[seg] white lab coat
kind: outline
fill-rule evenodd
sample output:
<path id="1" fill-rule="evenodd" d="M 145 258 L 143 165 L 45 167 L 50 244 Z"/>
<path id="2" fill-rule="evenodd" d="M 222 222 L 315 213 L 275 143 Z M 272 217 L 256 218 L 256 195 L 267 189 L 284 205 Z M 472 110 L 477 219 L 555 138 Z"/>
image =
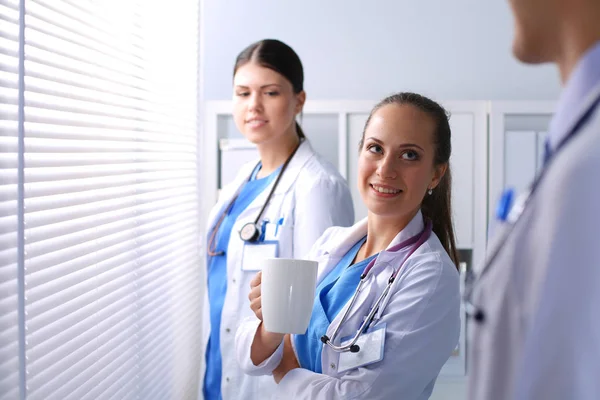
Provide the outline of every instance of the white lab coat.
<path id="1" fill-rule="evenodd" d="M 287 167 L 261 219 L 270 221 L 274 226 L 282 217 L 285 221 L 277 230 L 277 236 L 272 236 L 275 230 L 268 226 L 266 240 L 277 240 L 279 244 L 279 258 L 301 258 L 307 254 L 311 247 L 327 228 L 338 225 L 349 226 L 354 222 L 354 210 L 350 191 L 346 182 L 335 168 L 313 150 L 308 140 L 304 140 Z M 220 341 L 222 360 L 222 396 L 224 400 L 262 398 L 258 393 L 267 393 L 276 386 L 270 377 L 251 377 L 244 374 L 237 364 L 234 349 L 235 333 L 239 323 L 243 318 L 253 314 L 250 309 L 248 297 L 251 280 L 258 271 L 242 271 L 242 255 L 244 244 L 238 233 L 244 224 L 254 221 L 270 192 L 273 182 L 240 214 L 234 225 L 227 251 L 227 290 L 222 313 Z M 221 213 L 258 163 L 258 159 L 245 165 L 231 184 L 223 189 L 218 201 L 209 215 L 207 233 L 214 226 Z M 210 333 L 209 300 L 205 293 L 202 329 L 199 399 L 203 397 L 202 390 L 205 372 L 205 352 Z"/>
<path id="2" fill-rule="evenodd" d="M 472 304 L 485 312 L 483 323 L 470 322 L 469 398 L 473 400 L 596 400 L 600 398 L 600 241 L 598 231 L 600 227 L 600 108 L 594 115 L 577 135 L 557 153 L 544 178 L 503 246 L 498 246 L 502 232 L 497 233 L 488 246 L 490 255 L 498 247 L 499 253 L 475 285 L 472 298 Z M 573 110 L 573 120 L 589 106 L 590 100 L 600 94 L 600 82 L 579 111 Z M 497 226 L 501 230 L 507 226 Z"/>
<path id="3" fill-rule="evenodd" d="M 393 284 L 389 295 L 381 308 L 383 312 L 374 324 L 387 323 L 383 360 L 365 367 L 360 367 L 341 373 L 337 373 L 339 354 L 324 344 L 321 358 L 323 370 L 322 374 L 299 368 L 292 370 L 280 381 L 273 398 L 302 400 L 317 399 L 387 399 L 420 400 L 429 398 L 439 372 L 457 345 L 460 333 L 460 300 L 458 271 L 433 232 L 429 239 L 407 260 Z M 339 338 L 354 335 L 367 314 L 385 288 L 394 268 L 398 268 L 410 248 L 395 252 L 381 251 L 368 277 L 338 336 Z M 330 228 L 319 240 L 308 257 L 319 261 L 319 282 L 338 264 L 347 251 L 368 232 L 366 218 L 350 228 Z M 259 321 L 254 316 L 243 323 L 238 330 L 236 341 L 237 356 L 241 366 L 249 374 L 270 374 L 279 364 L 283 350 L 282 344 L 271 357 L 256 367 L 250 359 L 250 349 Z M 424 226 L 420 211 L 406 228 L 395 237 L 390 247 L 420 233 Z M 326 334 L 331 336 L 348 306 L 348 302 L 329 327 Z"/>

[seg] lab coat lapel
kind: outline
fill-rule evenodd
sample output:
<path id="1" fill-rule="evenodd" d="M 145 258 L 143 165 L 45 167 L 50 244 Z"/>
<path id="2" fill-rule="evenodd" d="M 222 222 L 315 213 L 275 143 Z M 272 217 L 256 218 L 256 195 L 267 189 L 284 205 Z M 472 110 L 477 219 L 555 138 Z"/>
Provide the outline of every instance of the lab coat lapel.
<path id="1" fill-rule="evenodd" d="M 347 252 L 362 238 L 367 234 L 367 220 L 366 218 L 348 228 L 338 228 L 342 231 L 336 238 L 332 238 L 324 249 L 322 254 L 319 258 L 319 268 L 317 281 L 317 285 L 332 271 Z"/>
<path id="2" fill-rule="evenodd" d="M 355 305 L 348 311 L 347 321 L 353 321 L 342 326 L 338 338 L 354 334 L 357 326 L 362 323 L 363 319 L 369 312 L 387 285 L 390 277 L 395 269 L 403 267 L 401 264 L 409 249 L 406 248 L 393 252 L 386 250 L 422 232 L 424 228 L 423 216 L 420 210 L 415 217 L 408 224 L 377 257 L 373 267 L 366 278 L 362 288 L 357 297 Z M 340 322 L 350 303 L 349 301 L 337 315 L 328 330 L 328 335 L 332 334 L 333 330 Z M 385 300 L 380 305 L 379 315 L 382 312 L 393 293 L 393 286 Z M 358 237 L 352 241 L 352 246 L 359 239 Z M 366 220 L 365 222 L 365 235 L 366 233 Z M 394 283 L 397 284 L 398 278 Z"/>

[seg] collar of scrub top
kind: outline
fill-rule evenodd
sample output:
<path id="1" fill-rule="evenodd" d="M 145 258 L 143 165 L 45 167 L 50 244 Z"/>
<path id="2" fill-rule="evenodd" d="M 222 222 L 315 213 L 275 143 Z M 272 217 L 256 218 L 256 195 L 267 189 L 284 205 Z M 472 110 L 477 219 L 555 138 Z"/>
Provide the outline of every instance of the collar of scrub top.
<path id="1" fill-rule="evenodd" d="M 367 330 L 372 323 L 382 301 L 389 293 L 391 286 L 407 260 L 420 246 L 428 240 L 432 232 L 432 222 L 428 219 L 422 232 L 386 250 L 388 252 L 398 252 L 410 246 L 410 249 L 399 266 L 392 273 L 384 290 L 377 300 L 375 304 L 371 309 L 353 338 L 348 344 L 341 346 L 337 346 L 333 344 L 340 329 L 344 323 L 357 298 L 368 275 L 376 263 L 377 257 L 370 261 L 361 275 L 359 284 L 355 292 L 338 325 L 335 329 L 331 338 L 324 334 L 321 338 L 321 341 L 337 352 L 345 352 L 349 351 L 353 353 L 360 351 L 360 347 L 356 343 L 359 339 L 361 334 Z"/>
<path id="2" fill-rule="evenodd" d="M 487 258 L 479 274 L 475 276 L 472 269 L 468 270 L 464 288 L 463 302 L 465 307 L 465 311 L 468 317 L 472 317 L 476 322 L 481 323 L 485 320 L 485 313 L 481 308 L 474 305 L 472 301 L 473 292 L 477 284 L 488 271 L 509 237 L 519 219 L 520 216 L 530 202 L 530 200 L 544 178 L 556 155 L 580 132 L 582 127 L 594 114 L 597 110 L 600 104 L 600 84 L 596 86 L 597 90 L 588 105 L 573 126 L 557 145 L 555 149 L 545 156 L 546 160 L 540 172 L 536 177 L 528 190 L 512 206 L 514 194 L 514 190 L 509 189 L 504 192 L 498 204 L 496 212 L 496 217 L 501 221 L 509 224 L 508 229 L 504 232 L 503 236 L 492 252 Z"/>
<path id="3" fill-rule="evenodd" d="M 304 139 L 300 139 L 298 144 L 283 165 L 263 205 L 254 221 L 246 224 L 242 228 L 240 232 L 240 236 L 244 236 L 242 232 L 248 231 L 250 226 L 254 231 L 249 235 L 249 239 L 245 239 L 242 237 L 242 240 L 253 242 L 260 238 L 261 231 L 257 224 L 268 204 L 284 172 L 292 159 L 300 147 Z M 212 257 L 223 255 L 225 251 L 217 251 L 216 246 L 216 236 L 221 225 L 225 217 L 233 206 L 243 187 L 252 177 L 255 171 L 261 163 L 259 160 L 256 165 L 240 187 L 235 195 L 219 218 L 219 219 L 212 231 L 209 239 L 207 251 L 208 255 Z"/>

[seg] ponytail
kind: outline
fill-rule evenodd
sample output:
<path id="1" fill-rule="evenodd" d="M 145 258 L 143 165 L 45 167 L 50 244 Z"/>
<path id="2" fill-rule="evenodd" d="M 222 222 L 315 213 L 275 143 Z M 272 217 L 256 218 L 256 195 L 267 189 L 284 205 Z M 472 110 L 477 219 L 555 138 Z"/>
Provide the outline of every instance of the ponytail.
<path id="1" fill-rule="evenodd" d="M 300 139 L 301 140 L 305 139 L 306 137 L 299 123 L 296 121 L 295 123 L 296 129 L 298 136 Z"/>
<path id="2" fill-rule="evenodd" d="M 452 180 L 450 168 L 448 168 L 446 172 L 435 189 L 434 188 L 431 195 L 426 194 L 423 200 L 421 208 L 423 216 L 432 221 L 433 227 L 433 231 L 438 237 L 441 243 L 458 269 L 459 257 L 456 245 L 454 231 L 452 221 L 451 192 L 451 186 Z"/>

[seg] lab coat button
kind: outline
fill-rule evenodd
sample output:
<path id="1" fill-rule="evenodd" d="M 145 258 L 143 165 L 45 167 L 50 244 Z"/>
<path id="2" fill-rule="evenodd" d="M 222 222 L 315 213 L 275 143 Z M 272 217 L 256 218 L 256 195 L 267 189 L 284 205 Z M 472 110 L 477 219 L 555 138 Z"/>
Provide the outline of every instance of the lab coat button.
<path id="1" fill-rule="evenodd" d="M 225 329 L 226 333 L 230 333 L 230 328 L 227 328 Z"/>
<path id="2" fill-rule="evenodd" d="M 335 369 L 336 367 L 337 366 L 333 363 L 330 364 L 331 369 Z"/>
<path id="3" fill-rule="evenodd" d="M 226 377 L 226 382 L 229 382 L 230 380 L 230 378 L 228 377 Z"/>

